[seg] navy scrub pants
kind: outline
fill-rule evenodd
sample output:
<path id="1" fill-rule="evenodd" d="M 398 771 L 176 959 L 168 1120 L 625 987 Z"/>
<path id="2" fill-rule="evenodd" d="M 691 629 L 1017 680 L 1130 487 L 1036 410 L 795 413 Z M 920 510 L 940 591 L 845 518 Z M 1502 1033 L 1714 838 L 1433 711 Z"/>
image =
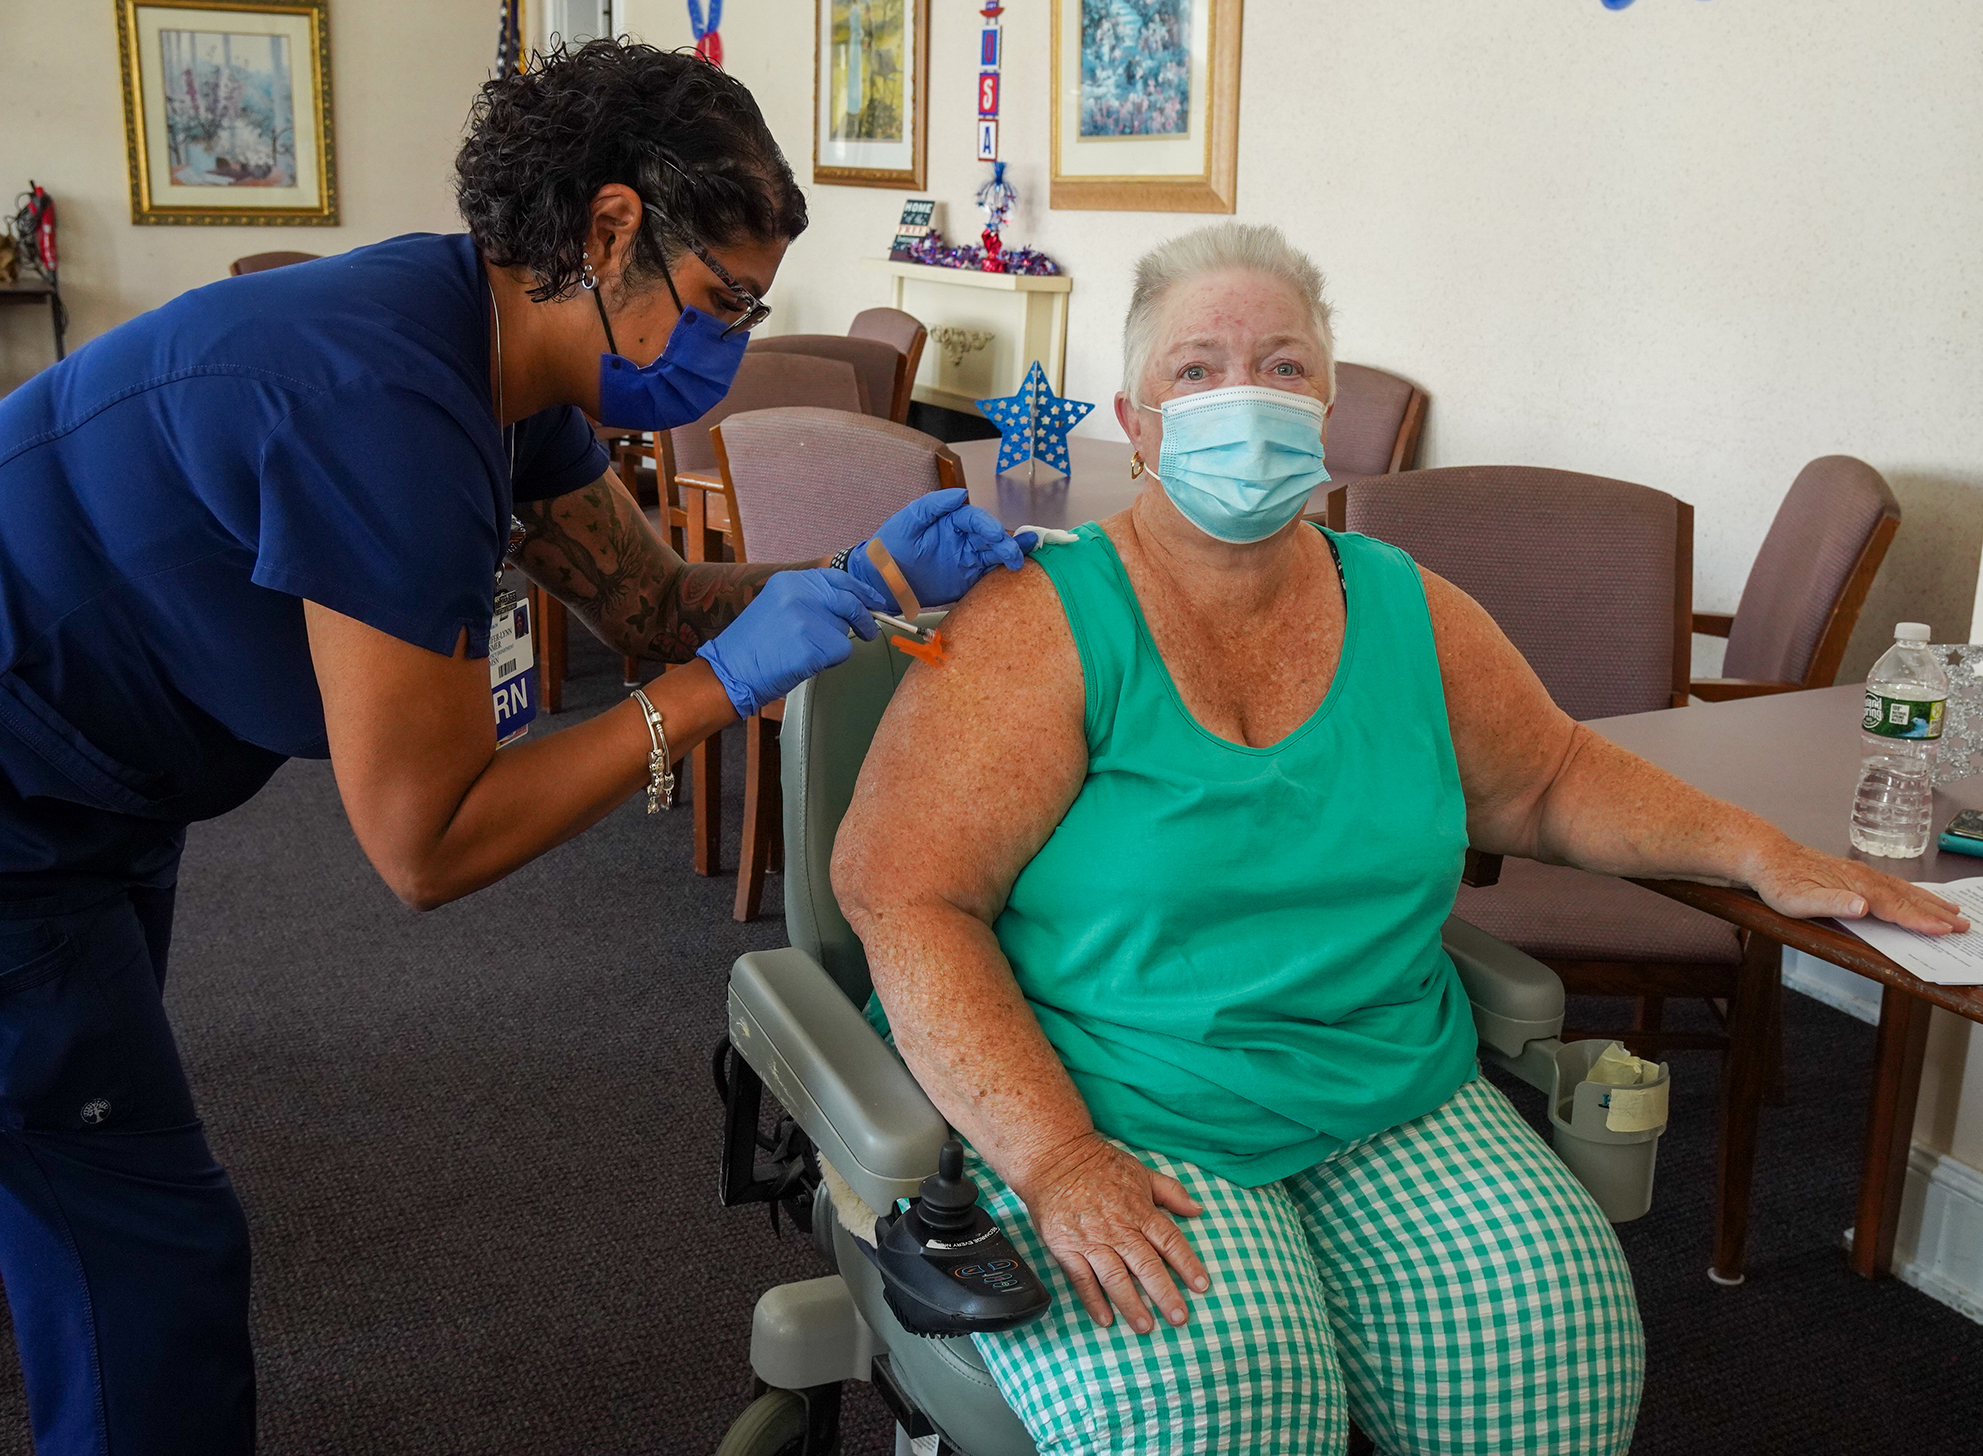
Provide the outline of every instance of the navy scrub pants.
<path id="1" fill-rule="evenodd" d="M 249 1257 L 246 1218 L 201 1131 L 162 1004 L 174 891 L 136 888 L 84 908 L 51 914 L 49 905 L 0 904 L 0 1269 L 21 1352 L 37 1456 L 232 1456 L 253 1450 L 255 1395 L 248 1331 Z"/>

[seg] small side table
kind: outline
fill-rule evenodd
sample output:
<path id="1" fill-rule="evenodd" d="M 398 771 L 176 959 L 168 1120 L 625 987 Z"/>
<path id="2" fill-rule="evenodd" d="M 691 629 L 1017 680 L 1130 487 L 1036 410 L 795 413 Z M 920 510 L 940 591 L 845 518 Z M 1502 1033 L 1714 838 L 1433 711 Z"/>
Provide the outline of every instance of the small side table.
<path id="1" fill-rule="evenodd" d="M 0 304 L 37 304 L 45 301 L 49 308 L 56 358 L 58 363 L 66 357 L 65 338 L 67 319 L 66 308 L 56 287 L 38 278 L 23 278 L 13 283 L 0 285 Z"/>

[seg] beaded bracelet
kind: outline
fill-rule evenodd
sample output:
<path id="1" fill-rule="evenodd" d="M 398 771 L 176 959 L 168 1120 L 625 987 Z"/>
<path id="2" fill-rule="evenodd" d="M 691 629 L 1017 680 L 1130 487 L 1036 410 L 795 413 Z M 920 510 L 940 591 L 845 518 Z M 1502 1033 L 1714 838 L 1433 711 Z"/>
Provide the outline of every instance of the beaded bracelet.
<path id="1" fill-rule="evenodd" d="M 675 792 L 675 777 L 671 765 L 671 758 L 662 717 L 642 688 L 636 688 L 630 695 L 641 706 L 649 731 L 652 745 L 648 760 L 650 778 L 647 788 L 647 813 L 652 814 L 663 808 L 672 809 Z"/>

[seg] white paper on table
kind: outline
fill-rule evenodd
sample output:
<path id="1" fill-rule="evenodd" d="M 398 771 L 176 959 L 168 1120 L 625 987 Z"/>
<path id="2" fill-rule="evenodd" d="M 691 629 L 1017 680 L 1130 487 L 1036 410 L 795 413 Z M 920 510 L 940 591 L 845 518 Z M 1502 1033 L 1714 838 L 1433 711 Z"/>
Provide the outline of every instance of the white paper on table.
<path id="1" fill-rule="evenodd" d="M 1933 984 L 1958 986 L 1983 985 L 1983 877 L 1941 883 L 1921 883 L 1920 887 L 1958 904 L 1972 923 L 1972 930 L 1940 936 L 1923 935 L 1871 917 L 1838 921 L 1842 926 L 1921 979 Z"/>

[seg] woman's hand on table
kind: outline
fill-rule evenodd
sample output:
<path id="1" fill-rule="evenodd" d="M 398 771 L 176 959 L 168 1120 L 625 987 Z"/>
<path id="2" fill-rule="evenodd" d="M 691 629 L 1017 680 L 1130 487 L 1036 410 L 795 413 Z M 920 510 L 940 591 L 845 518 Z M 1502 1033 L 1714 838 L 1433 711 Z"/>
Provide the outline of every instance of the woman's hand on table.
<path id="1" fill-rule="evenodd" d="M 1970 925 L 1958 906 L 1924 889 L 1861 862 L 1823 854 L 1786 839 L 1764 852 L 1747 879 L 1767 905 L 1783 914 L 1799 918 L 1834 917 L 1853 920 L 1869 915 L 1917 932 L 1934 935 L 1968 930 Z"/>
<path id="2" fill-rule="evenodd" d="M 1037 1176 L 1018 1189 L 1042 1240 L 1072 1284 L 1090 1316 L 1099 1326 L 1112 1324 L 1111 1302 L 1140 1334 L 1154 1329 L 1145 1295 L 1172 1325 L 1181 1325 L 1189 1318 L 1186 1302 L 1170 1275 L 1173 1270 L 1197 1291 L 1209 1289 L 1209 1276 L 1171 1214 L 1193 1217 L 1204 1211 L 1179 1182 L 1150 1168 L 1098 1134 L 1090 1133 L 1067 1147 Z"/>

